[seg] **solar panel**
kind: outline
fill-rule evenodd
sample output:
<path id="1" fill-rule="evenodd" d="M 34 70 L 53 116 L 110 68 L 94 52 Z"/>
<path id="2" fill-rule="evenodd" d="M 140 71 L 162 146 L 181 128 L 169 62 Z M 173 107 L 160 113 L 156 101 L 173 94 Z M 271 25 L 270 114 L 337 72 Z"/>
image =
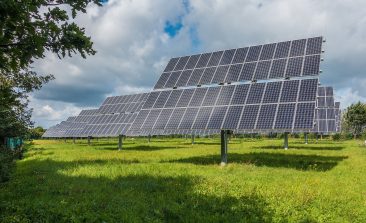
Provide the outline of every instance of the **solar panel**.
<path id="1" fill-rule="evenodd" d="M 141 109 L 140 114 L 150 114 L 145 121 L 141 121 L 138 117 L 130 129 L 141 132 L 159 130 L 202 130 L 213 129 L 213 130 L 224 129 L 256 131 L 280 131 L 311 130 L 314 126 L 314 113 L 316 104 L 318 84 L 318 78 L 309 78 L 311 79 L 273 81 L 269 82 L 219 86 L 215 86 L 184 89 L 185 90 L 174 89 L 160 92 L 159 94 L 174 95 L 181 95 L 178 100 L 176 96 L 175 101 L 178 101 L 175 107 L 163 108 L 163 110 L 153 107 Z M 156 114 L 163 113 L 165 109 L 169 109 L 163 118 Z M 155 97 L 149 97 L 146 104 L 154 104 L 148 100 L 155 100 Z M 150 128 L 152 125 L 149 123 L 154 123 L 154 127 Z"/>
<path id="2" fill-rule="evenodd" d="M 315 38 L 303 39 L 277 43 L 273 43 L 215 52 L 176 58 L 172 58 L 167 65 L 154 88 L 158 89 L 178 87 L 192 86 L 217 83 L 230 83 L 240 81 L 246 81 L 272 79 L 291 77 L 313 76 L 319 75 L 323 38 L 321 37 L 313 37 Z"/>
<path id="3" fill-rule="evenodd" d="M 86 136 L 105 137 L 112 136 L 125 135 L 129 129 L 131 125 L 140 114 L 138 113 L 144 105 L 147 108 L 154 108 L 158 109 L 162 108 L 167 100 L 170 92 L 157 92 L 160 94 L 152 93 L 151 94 L 145 93 L 120 96 L 109 98 L 108 97 L 99 109 L 98 113 L 93 115 L 85 126 L 80 133 L 81 136 Z M 147 123 L 145 128 L 152 128 L 151 123 Z M 155 110 L 151 115 L 157 114 L 159 110 Z M 146 100 L 150 100 L 150 104 L 145 103 Z M 163 98 L 160 100 L 157 98 L 159 97 Z"/>
<path id="4" fill-rule="evenodd" d="M 323 134 L 328 134 L 338 132 L 340 132 L 341 126 L 341 111 L 339 107 L 341 103 L 337 102 L 334 102 L 334 96 L 332 87 L 322 86 L 318 86 L 317 106 L 316 113 L 316 121 L 315 119 L 316 124 L 312 132 L 315 132 Z"/>

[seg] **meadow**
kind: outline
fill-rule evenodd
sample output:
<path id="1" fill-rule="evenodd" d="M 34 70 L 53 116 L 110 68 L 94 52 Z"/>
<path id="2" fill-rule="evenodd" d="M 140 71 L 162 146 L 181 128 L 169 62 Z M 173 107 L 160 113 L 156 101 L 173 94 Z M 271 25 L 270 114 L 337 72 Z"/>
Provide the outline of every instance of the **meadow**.
<path id="1" fill-rule="evenodd" d="M 304 144 L 303 139 L 289 139 L 289 150 L 282 149 L 283 139 L 248 139 L 232 138 L 229 144 L 228 166 L 220 167 L 220 142 L 218 137 L 212 138 L 197 138 L 193 146 L 190 139 L 178 138 L 153 138 L 149 144 L 145 138 L 129 138 L 125 139 L 122 151 L 117 151 L 117 139 L 107 139 L 93 140 L 91 146 L 84 140 L 78 140 L 74 145 L 72 141 L 38 140 L 28 145 L 23 159 L 17 162 L 15 172 L 10 181 L 0 185 L 0 222 L 366 222 L 366 149 L 360 141 L 340 141 L 324 140 L 317 142 L 310 140 L 308 145 Z"/>

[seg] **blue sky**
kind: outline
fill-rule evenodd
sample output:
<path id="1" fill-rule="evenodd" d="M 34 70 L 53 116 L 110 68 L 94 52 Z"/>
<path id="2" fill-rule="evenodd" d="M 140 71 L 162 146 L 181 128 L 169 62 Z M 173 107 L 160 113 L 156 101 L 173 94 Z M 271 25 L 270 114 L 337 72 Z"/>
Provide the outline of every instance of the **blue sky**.
<path id="1" fill-rule="evenodd" d="M 366 14 L 363 9 L 366 8 L 366 1 L 356 0 L 345 1 L 341 0 L 325 0 L 321 1 L 309 0 L 204 0 L 197 1 L 181 0 L 108 0 L 103 7 L 90 6 L 85 14 L 77 17 L 75 22 L 86 28 L 86 33 L 92 37 L 97 54 L 86 59 L 75 57 L 60 60 L 54 55 L 50 53 L 43 59 L 35 62 L 34 67 L 39 73 L 53 73 L 56 79 L 39 91 L 34 93 L 31 98 L 31 105 L 34 109 L 33 118 L 37 125 L 48 127 L 55 124 L 72 115 L 77 115 L 81 109 L 98 107 L 106 96 L 145 92 L 151 90 L 168 60 L 172 57 L 216 50 L 323 35 L 327 39 L 322 67 L 321 84 L 335 86 L 337 100 L 341 101 L 343 107 L 359 100 L 366 101 L 366 65 L 364 61 L 366 57 Z"/>

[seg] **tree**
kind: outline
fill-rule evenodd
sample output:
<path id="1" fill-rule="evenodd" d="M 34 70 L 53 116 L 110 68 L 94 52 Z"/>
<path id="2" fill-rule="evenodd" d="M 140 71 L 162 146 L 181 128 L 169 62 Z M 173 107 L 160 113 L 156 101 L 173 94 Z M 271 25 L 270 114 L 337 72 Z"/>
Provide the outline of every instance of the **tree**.
<path id="1" fill-rule="evenodd" d="M 5 136 L 24 135 L 24 130 L 33 125 L 30 120 L 32 110 L 28 108 L 28 94 L 35 90 L 39 90 L 43 85 L 54 78 L 51 74 L 41 75 L 33 71 L 31 66 L 34 60 L 44 58 L 47 52 L 55 53 L 61 59 L 67 56 L 71 57 L 75 54 L 80 54 L 84 59 L 88 55 L 93 55 L 97 52 L 93 49 L 93 44 L 90 37 L 86 36 L 84 28 L 80 28 L 77 24 L 71 21 L 76 17 L 78 13 L 85 13 L 88 4 L 96 4 L 101 6 L 101 0 L 3 0 L 0 3 L 0 98 L 1 102 L 0 107 L 0 144 Z"/>
<path id="2" fill-rule="evenodd" d="M 356 138 L 362 134 L 362 131 L 366 124 L 366 104 L 364 104 L 360 102 L 357 103 L 352 105 L 348 107 L 344 115 L 344 122 L 342 126 L 343 128 L 347 128 L 353 135 L 355 139 Z"/>

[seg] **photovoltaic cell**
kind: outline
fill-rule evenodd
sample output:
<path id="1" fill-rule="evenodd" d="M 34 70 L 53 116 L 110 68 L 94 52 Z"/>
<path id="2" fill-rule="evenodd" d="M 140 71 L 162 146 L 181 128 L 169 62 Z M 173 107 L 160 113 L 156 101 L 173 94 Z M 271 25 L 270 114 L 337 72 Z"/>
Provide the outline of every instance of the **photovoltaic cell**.
<path id="1" fill-rule="evenodd" d="M 227 129 L 231 130 L 233 129 L 237 129 L 237 128 L 240 118 L 243 108 L 243 106 L 230 106 L 228 109 L 226 117 L 222 127 L 223 129 Z"/>
<path id="2" fill-rule="evenodd" d="M 259 109 L 259 105 L 247 105 L 246 107 L 245 105 L 243 112 L 242 117 L 239 124 L 239 129 L 244 129 L 249 130 L 254 129 L 256 120 L 258 113 Z"/>
<path id="3" fill-rule="evenodd" d="M 229 68 L 229 66 L 227 65 L 223 66 L 218 66 L 216 70 L 215 74 L 211 82 L 212 83 L 222 83 L 226 76 Z"/>
<path id="4" fill-rule="evenodd" d="M 279 104 L 276 120 L 274 128 L 277 129 L 292 129 L 293 117 L 294 117 L 296 104 L 295 103 L 292 103 L 288 104 Z"/>
<path id="5" fill-rule="evenodd" d="M 260 61 L 262 62 L 258 62 L 254 78 L 254 80 L 265 79 L 267 79 L 271 64 L 271 61 Z"/>
<path id="6" fill-rule="evenodd" d="M 249 88 L 250 85 L 246 84 L 247 85 L 237 85 L 235 89 L 231 103 L 233 106 L 233 104 L 237 105 L 241 104 L 243 105 L 245 104 L 247 95 Z"/>
<path id="7" fill-rule="evenodd" d="M 315 103 L 299 103 L 297 106 L 297 110 L 295 119 L 294 128 L 299 129 L 313 128 L 314 123 L 314 119 Z"/>
<path id="8" fill-rule="evenodd" d="M 275 117 L 277 106 L 277 104 L 270 104 L 266 105 L 263 105 L 261 106 L 256 127 L 256 129 L 272 129 L 273 124 Z"/>
<path id="9" fill-rule="evenodd" d="M 302 69 L 303 57 L 297 57 L 295 58 L 290 58 L 288 61 L 287 69 L 286 71 L 286 75 L 287 77 L 300 76 L 301 74 Z"/>
<path id="10" fill-rule="evenodd" d="M 233 94 L 233 92 L 235 88 L 235 86 L 231 85 L 232 86 L 228 86 L 222 87 L 222 88 L 218 97 L 217 102 L 216 100 L 216 105 L 229 105 L 230 103 L 231 98 Z"/>
<path id="11" fill-rule="evenodd" d="M 264 83 L 254 83 L 256 84 L 252 84 L 249 93 L 248 98 L 246 102 L 246 104 L 257 104 L 261 103 L 262 96 L 264 91 L 265 85 Z"/>
<path id="12" fill-rule="evenodd" d="M 189 59 L 185 67 L 185 69 L 194 69 L 200 57 L 200 55 L 192 55 Z"/>
<path id="13" fill-rule="evenodd" d="M 221 129 L 221 127 L 223 120 L 224 120 L 227 109 L 227 107 L 215 107 L 212 112 L 210 119 L 207 126 L 207 129 Z"/>
<path id="14" fill-rule="evenodd" d="M 239 76 L 243 65 L 241 64 L 234 64 L 236 65 L 231 65 L 228 71 L 227 75 L 225 79 L 225 82 L 229 83 L 238 81 Z"/>
<path id="15" fill-rule="evenodd" d="M 186 56 L 184 57 L 180 57 L 180 58 L 174 69 L 175 71 L 182 70 L 183 70 L 183 69 L 186 65 L 188 61 L 189 57 L 190 56 Z"/>
<path id="16" fill-rule="evenodd" d="M 204 98 L 206 93 L 208 89 L 209 88 L 197 88 L 195 92 L 194 91 L 193 99 L 195 100 L 191 100 L 189 104 L 190 107 L 201 106 L 203 99 Z"/>
<path id="17" fill-rule="evenodd" d="M 221 58 L 223 54 L 223 51 L 220 51 L 212 53 L 212 55 L 209 61 L 207 66 L 209 67 L 212 66 L 216 66 L 218 65 Z"/>
<path id="18" fill-rule="evenodd" d="M 259 57 L 260 52 L 262 47 L 261 45 L 257 46 L 253 46 L 249 48 L 249 50 L 248 54 L 246 58 L 246 62 L 248 62 L 257 61 Z"/>
<path id="19" fill-rule="evenodd" d="M 239 77 L 239 81 L 245 81 L 252 80 L 253 78 L 254 73 L 256 66 L 257 63 L 255 62 L 251 63 L 245 63 L 243 66 L 241 73 Z"/>
<path id="20" fill-rule="evenodd" d="M 232 63 L 234 64 L 239 63 L 244 63 L 247 53 L 249 48 L 247 47 L 243 48 L 240 48 L 236 50 Z"/>
<path id="21" fill-rule="evenodd" d="M 263 99 L 263 103 L 276 103 L 279 101 L 280 91 L 281 93 L 282 82 L 268 82 L 267 85 L 265 93 Z"/>
<path id="22" fill-rule="evenodd" d="M 263 45 L 262 51 L 261 53 L 260 60 L 268 60 L 273 58 L 274 53 L 276 46 L 276 44 L 272 43 L 274 44 L 269 44 Z"/>
<path id="23" fill-rule="evenodd" d="M 191 129 L 192 126 L 196 116 L 199 110 L 199 108 L 187 108 L 187 109 L 180 124 L 179 128 L 182 129 Z"/>
<path id="24" fill-rule="evenodd" d="M 179 59 L 180 58 L 172 58 L 168 63 L 164 71 L 165 72 L 172 71 L 177 63 Z"/>
<path id="25" fill-rule="evenodd" d="M 232 49 L 230 50 L 226 50 L 224 53 L 220 62 L 220 66 L 221 65 L 231 64 L 231 62 L 234 56 L 235 50 L 236 49 Z"/>
<path id="26" fill-rule="evenodd" d="M 291 45 L 291 41 L 287 41 L 285 42 L 281 42 L 277 44 L 277 48 L 276 49 L 274 58 L 283 58 L 288 57 L 289 53 L 290 45 Z"/>
<path id="27" fill-rule="evenodd" d="M 302 39 L 300 40 L 296 40 L 292 41 L 290 55 L 292 57 L 296 56 L 300 56 L 304 55 L 305 51 L 306 41 L 306 39 Z"/>
<path id="28" fill-rule="evenodd" d="M 293 80 L 291 81 L 285 81 L 283 84 L 282 92 L 280 102 L 295 102 L 297 101 L 297 97 L 298 89 L 300 81 L 298 80 Z"/>
<path id="29" fill-rule="evenodd" d="M 206 67 L 207 64 L 211 56 L 211 53 L 203 53 L 205 54 L 201 54 L 201 55 L 196 66 L 196 68 L 199 68 Z"/>
<path id="30" fill-rule="evenodd" d="M 211 83 L 211 81 L 214 75 L 216 68 L 217 67 L 208 67 L 210 68 L 206 68 L 203 73 L 199 82 L 200 85 L 207 84 Z"/>

